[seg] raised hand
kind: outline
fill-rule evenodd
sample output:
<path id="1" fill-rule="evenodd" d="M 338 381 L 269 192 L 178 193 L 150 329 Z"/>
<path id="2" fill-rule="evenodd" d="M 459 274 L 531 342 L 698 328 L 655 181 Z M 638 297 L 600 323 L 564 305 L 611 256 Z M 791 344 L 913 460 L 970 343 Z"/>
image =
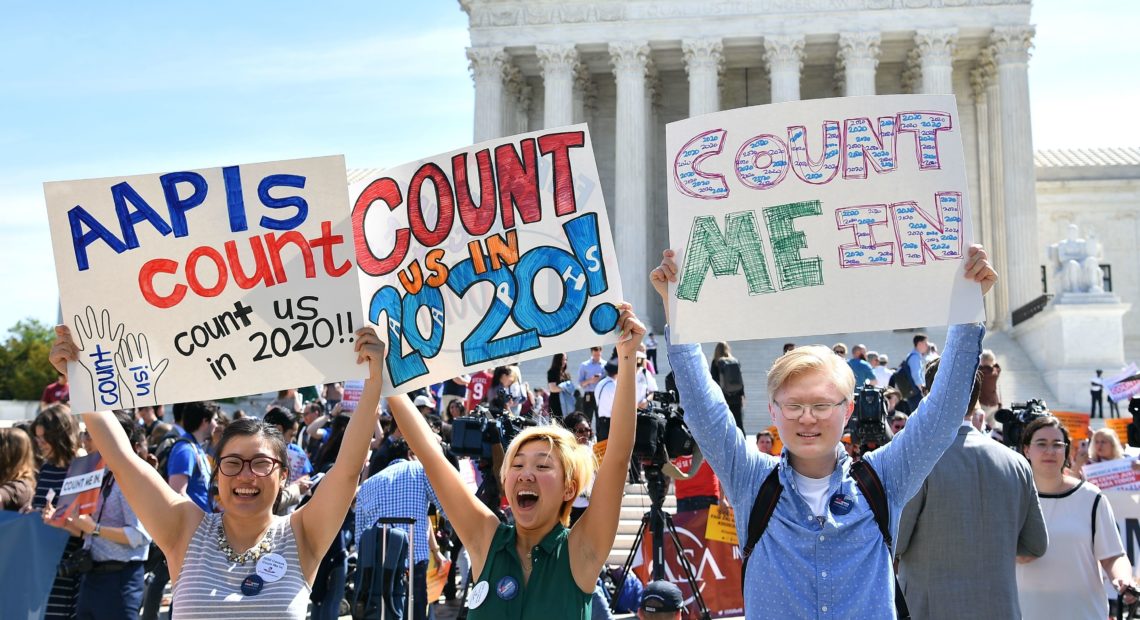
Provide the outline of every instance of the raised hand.
<path id="1" fill-rule="evenodd" d="M 659 266 L 651 271 L 650 278 L 655 290 L 667 304 L 668 288 L 668 284 L 677 282 L 677 275 L 678 271 L 674 259 L 675 253 L 672 249 L 667 249 L 662 252 L 663 257 Z"/>
<path id="2" fill-rule="evenodd" d="M 368 362 L 370 373 L 370 379 L 377 380 L 382 379 L 383 364 L 385 357 L 385 346 L 376 334 L 373 328 L 369 326 L 360 328 L 355 332 L 356 338 L 354 349 L 357 354 L 357 364 Z"/>
<path id="3" fill-rule="evenodd" d="M 997 281 L 998 276 L 988 259 L 988 254 L 980 244 L 974 244 L 969 247 L 965 267 L 965 277 L 979 283 L 983 295 L 989 292 Z"/>
<path id="4" fill-rule="evenodd" d="M 633 312 L 632 307 L 629 303 L 621 302 L 617 307 L 620 312 L 617 323 L 621 333 L 616 347 L 621 358 L 629 357 L 631 359 L 635 356 L 646 332 L 645 327 Z"/>
<path id="5" fill-rule="evenodd" d="M 158 404 L 156 391 L 157 383 L 168 365 L 168 359 L 162 359 L 156 364 L 152 364 L 148 341 L 145 334 L 128 334 L 123 337 L 118 351 L 115 356 L 116 366 L 119 374 L 124 404 L 129 407 L 152 406 Z"/>

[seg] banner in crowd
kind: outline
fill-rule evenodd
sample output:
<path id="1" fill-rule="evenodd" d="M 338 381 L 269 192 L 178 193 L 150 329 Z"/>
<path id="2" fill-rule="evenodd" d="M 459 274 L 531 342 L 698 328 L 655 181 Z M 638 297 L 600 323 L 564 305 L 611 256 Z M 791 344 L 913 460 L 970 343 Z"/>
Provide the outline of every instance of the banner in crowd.
<path id="1" fill-rule="evenodd" d="M 718 512 L 718 506 L 707 509 L 677 513 L 673 518 L 685 557 L 691 565 L 702 596 L 712 618 L 743 616 L 743 597 L 740 586 L 742 564 L 737 543 L 705 537 L 710 528 L 708 520 L 711 512 L 718 523 L 711 526 L 714 532 L 720 532 L 719 522 L 725 515 Z M 698 608 L 671 537 L 665 535 L 664 555 L 666 559 L 665 578 L 680 588 L 690 618 L 699 618 Z M 652 534 L 647 529 L 634 570 L 643 583 L 648 583 L 653 572 Z"/>
<path id="2" fill-rule="evenodd" d="M 56 525 L 62 525 L 68 517 L 83 515 L 94 515 L 101 501 L 100 494 L 106 471 L 102 457 L 97 452 L 73 459 L 69 465 L 67 475 L 63 482 L 57 499 L 53 502 L 56 510 L 52 520 Z"/>
<path id="3" fill-rule="evenodd" d="M 1105 422 L 1106 427 L 1114 431 L 1116 434 L 1122 446 L 1129 447 L 1127 429 L 1128 425 L 1132 422 L 1132 418 L 1107 418 Z"/>
<path id="4" fill-rule="evenodd" d="M 1103 491 L 1111 490 L 1118 491 L 1140 491 L 1140 472 L 1132 467 L 1136 460 L 1129 458 L 1124 458 L 1094 463 L 1089 463 L 1083 466 L 1083 472 L 1086 480 L 1095 485 Z"/>
<path id="5" fill-rule="evenodd" d="M 590 136 L 584 124 L 499 139 L 402 165 L 352 184 L 350 191 L 361 296 L 367 322 L 378 326 L 378 334 L 388 342 L 384 394 L 401 393 L 489 367 L 615 341 L 616 307 L 623 295 Z"/>
<path id="6" fill-rule="evenodd" d="M 1049 413 L 1058 419 L 1067 430 L 1071 441 L 1075 442 L 1090 438 L 1090 414 L 1086 413 L 1062 411 L 1051 411 Z"/>
<path id="7" fill-rule="evenodd" d="M 669 288 L 673 342 L 694 342 L 878 330 L 980 321 L 985 317 L 979 287 L 962 277 L 964 257 L 974 235 L 968 199 L 960 120 L 953 95 L 894 95 L 797 101 L 718 112 L 669 123 L 666 132 L 670 246 L 677 251 L 678 282 Z"/>
<path id="8" fill-rule="evenodd" d="M 45 183 L 45 192 L 63 316 L 80 348 L 79 361 L 69 364 L 71 404 L 76 411 L 104 410 L 235 396 L 362 377 L 367 370 L 355 364 L 353 331 L 363 324 L 358 302 L 343 156 L 337 156 L 124 177 Z"/>
<path id="9" fill-rule="evenodd" d="M 47 608 L 48 599 L 69 534 L 65 530 L 45 524 L 39 513 L 21 514 L 11 511 L 0 511 L 0 548 L 9 560 L 0 562 L 0 609 L 4 610 L 3 618 L 37 620 L 43 618 Z"/>
<path id="10" fill-rule="evenodd" d="M 1140 368 L 1135 363 L 1131 363 L 1120 372 L 1104 380 L 1104 384 L 1108 398 L 1114 401 L 1120 401 L 1127 400 L 1140 392 Z"/>
<path id="11" fill-rule="evenodd" d="M 1116 522 L 1129 560 L 1133 568 L 1134 577 L 1140 578 L 1140 566 L 1137 562 L 1140 558 L 1140 493 L 1125 491 L 1108 491 L 1103 494 L 1111 505 Z"/>

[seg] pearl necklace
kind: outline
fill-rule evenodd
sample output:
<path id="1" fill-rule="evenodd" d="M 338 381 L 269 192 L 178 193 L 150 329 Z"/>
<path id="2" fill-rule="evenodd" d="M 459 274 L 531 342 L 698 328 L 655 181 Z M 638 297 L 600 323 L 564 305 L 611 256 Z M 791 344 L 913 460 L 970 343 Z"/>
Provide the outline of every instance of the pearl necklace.
<path id="1" fill-rule="evenodd" d="M 255 561 L 260 558 L 263 554 L 267 553 L 273 549 L 269 539 L 272 527 L 268 528 L 262 537 L 260 542 L 243 553 L 239 554 L 234 551 L 227 539 L 222 521 L 219 519 L 217 536 L 218 548 L 226 557 L 229 562 L 243 565 L 250 561 Z"/>

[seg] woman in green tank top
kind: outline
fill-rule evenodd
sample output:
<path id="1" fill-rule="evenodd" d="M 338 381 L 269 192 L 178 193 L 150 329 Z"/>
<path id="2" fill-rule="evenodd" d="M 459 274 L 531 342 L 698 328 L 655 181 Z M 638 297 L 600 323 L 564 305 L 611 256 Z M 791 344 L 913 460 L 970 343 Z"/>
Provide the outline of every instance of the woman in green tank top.
<path id="1" fill-rule="evenodd" d="M 591 594 L 616 536 L 624 484 L 634 441 L 636 352 L 646 331 L 629 304 L 620 304 L 618 324 L 622 332 L 618 343 L 619 371 L 607 449 L 596 475 L 590 505 L 572 529 L 568 528 L 571 506 L 594 472 L 595 462 L 591 449 L 578 444 L 573 434 L 560 426 L 531 427 L 523 431 L 508 445 L 500 471 L 500 483 L 514 518 L 514 524 L 503 524 L 464 484 L 455 469 L 447 462 L 435 437 L 406 394 L 389 398 L 389 407 L 406 440 L 422 464 L 441 503 L 471 559 L 472 574 L 478 576 L 468 598 L 469 620 L 530 618 L 557 619 L 589 619 Z"/>

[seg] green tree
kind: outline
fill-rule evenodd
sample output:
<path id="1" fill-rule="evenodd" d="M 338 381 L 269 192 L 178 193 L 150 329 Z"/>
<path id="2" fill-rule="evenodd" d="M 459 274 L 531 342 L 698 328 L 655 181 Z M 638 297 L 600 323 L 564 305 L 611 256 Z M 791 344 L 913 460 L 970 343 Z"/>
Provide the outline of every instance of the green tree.
<path id="1" fill-rule="evenodd" d="M 48 357 L 54 338 L 54 330 L 35 319 L 28 318 L 19 322 L 8 331 L 7 339 L 0 348 L 0 400 L 26 400 L 39 401 L 45 387 L 56 380 L 58 375 L 50 363 Z"/>

